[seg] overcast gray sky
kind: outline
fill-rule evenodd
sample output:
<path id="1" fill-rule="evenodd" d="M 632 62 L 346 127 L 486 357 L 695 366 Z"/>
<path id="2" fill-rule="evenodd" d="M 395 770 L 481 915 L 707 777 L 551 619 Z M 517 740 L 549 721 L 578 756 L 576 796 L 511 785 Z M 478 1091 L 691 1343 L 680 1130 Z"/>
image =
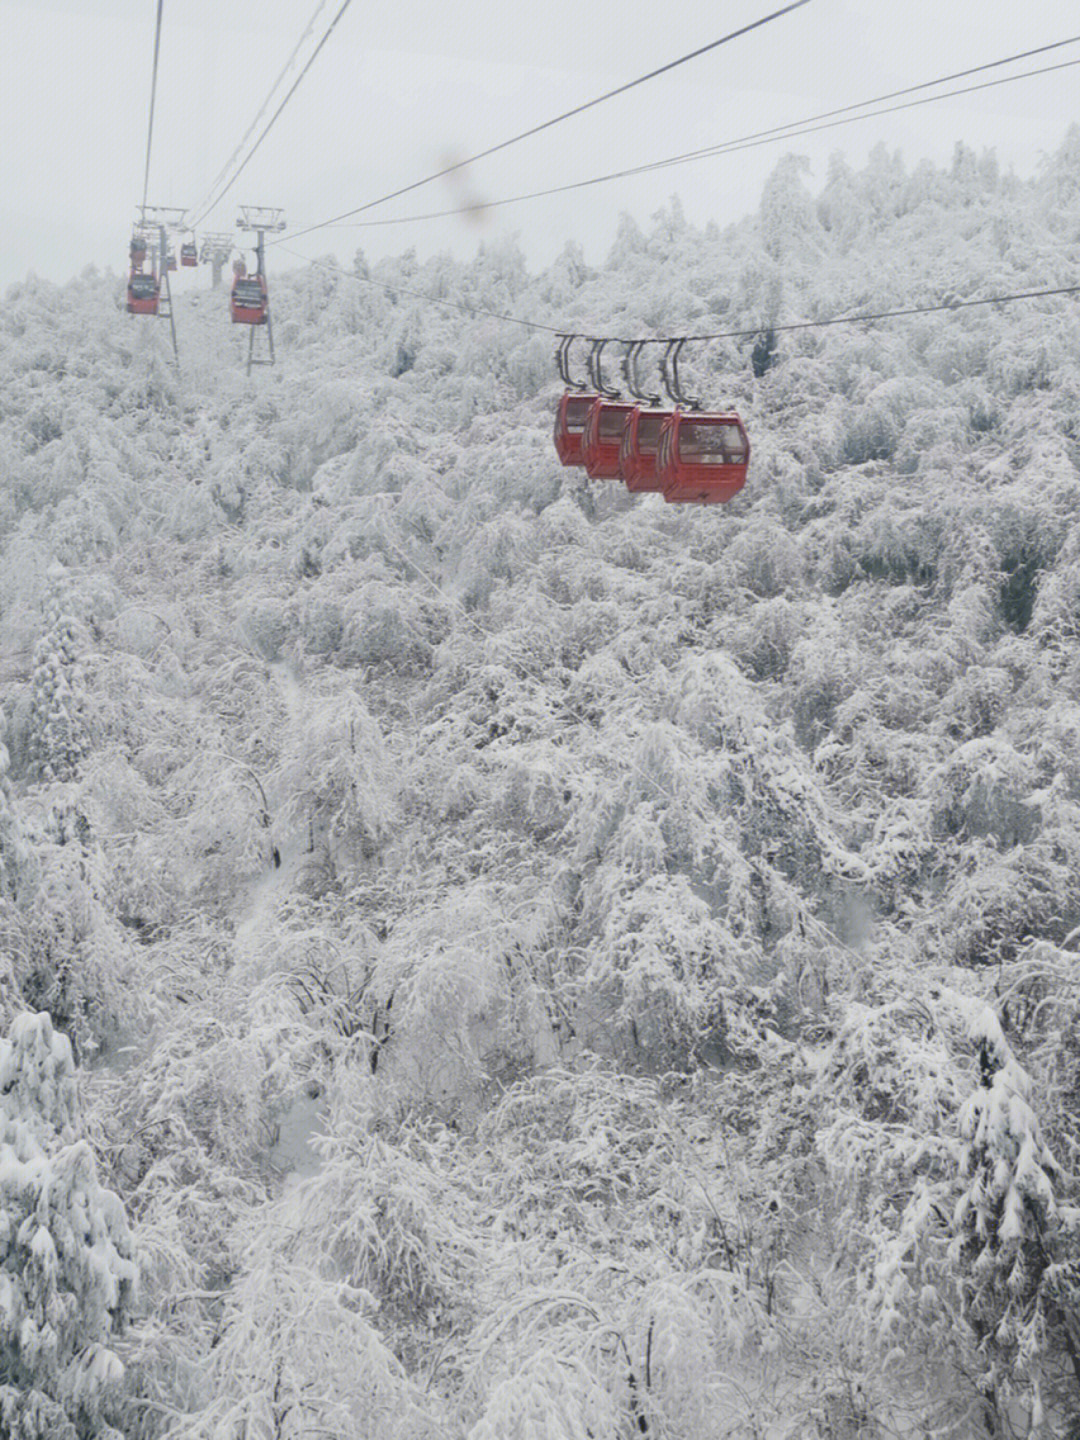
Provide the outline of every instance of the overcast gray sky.
<path id="1" fill-rule="evenodd" d="M 780 0 L 547 0 L 355 0 L 241 180 L 208 223 L 231 231 L 238 202 L 285 206 L 290 230 L 324 220 L 527 128 L 769 12 Z M 402 215 L 568 182 L 740 136 L 1080 33 L 1077 0 L 901 0 L 812 0 L 803 9 L 476 166 L 452 184 L 448 177 L 360 218 Z M 120 272 L 142 187 L 156 0 L 0 0 L 0 288 L 32 271 L 62 282 L 91 263 Z M 421 257 L 443 250 L 470 256 L 479 241 L 516 233 L 531 265 L 545 266 L 571 237 L 600 262 L 624 209 L 642 223 L 675 192 L 693 223 L 728 222 L 756 208 L 764 178 L 788 149 L 811 158 L 810 186 L 820 185 L 829 154 L 840 149 L 857 166 L 880 140 L 901 151 L 909 167 L 924 157 L 946 163 L 957 141 L 995 150 L 1002 165 L 1028 176 L 1080 115 L 1080 67 L 783 143 L 490 212 L 483 227 L 461 218 L 369 228 L 328 229 L 296 242 L 303 254 L 349 260 L 359 245 L 371 259 L 415 246 Z M 165 0 L 149 198 L 152 203 L 198 205 L 253 118 L 316 8 L 316 0 L 268 0 L 229 7 L 218 0 Z M 1080 57 L 1079 45 L 1018 68 Z M 200 270 L 181 277 L 184 286 L 208 283 Z M 329 0 L 319 28 L 336 13 L 341 0 Z"/>

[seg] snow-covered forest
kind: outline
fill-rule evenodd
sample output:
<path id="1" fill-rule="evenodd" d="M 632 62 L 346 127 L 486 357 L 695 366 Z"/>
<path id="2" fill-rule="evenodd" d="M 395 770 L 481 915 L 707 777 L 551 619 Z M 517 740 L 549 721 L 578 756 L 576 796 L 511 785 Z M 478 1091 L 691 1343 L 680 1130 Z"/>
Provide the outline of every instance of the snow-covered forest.
<path id="1" fill-rule="evenodd" d="M 946 170 L 878 149 L 862 171 L 838 158 L 814 189 L 795 156 L 778 163 L 753 217 L 696 232 L 674 201 L 643 230 L 628 218 L 599 269 L 573 245 L 535 276 L 512 244 L 482 246 L 474 262 L 331 258 L 271 282 L 278 366 L 243 375 L 247 338 L 209 288 L 176 304 L 183 373 L 173 371 L 167 325 L 124 315 L 121 279 L 91 271 L 62 288 L 29 278 L 0 303 L 0 1248 L 0 1431 L 19 1440 L 817 1440 L 1077 1436 L 1080 1384 L 1080 304 L 1063 297 L 789 333 L 788 322 L 1075 284 L 1080 267 L 1080 128 L 1026 181 L 961 146 Z M 727 507 L 671 506 L 561 467 L 552 446 L 553 341 L 485 310 L 593 334 L 761 328 L 757 339 L 696 346 L 684 358 L 687 387 L 743 415 L 754 449 L 747 488 Z"/>

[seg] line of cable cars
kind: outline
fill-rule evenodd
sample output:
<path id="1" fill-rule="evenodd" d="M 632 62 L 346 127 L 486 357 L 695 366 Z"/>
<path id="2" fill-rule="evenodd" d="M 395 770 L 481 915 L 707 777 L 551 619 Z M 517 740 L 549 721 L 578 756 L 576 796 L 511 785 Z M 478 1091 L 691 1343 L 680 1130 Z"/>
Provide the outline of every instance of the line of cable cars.
<path id="1" fill-rule="evenodd" d="M 144 269 L 149 254 L 146 234 L 136 231 L 130 243 L 129 256 L 130 261 L 125 308 L 129 314 L 157 316 L 161 313 L 161 280 L 157 254 L 149 269 Z M 242 259 L 234 262 L 234 275 L 230 296 L 230 315 L 233 323 L 252 325 L 266 325 L 269 317 L 268 289 L 265 276 L 260 273 L 249 275 Z M 179 263 L 185 267 L 198 265 L 199 257 L 196 242 L 193 238 L 180 246 Z M 163 268 L 170 271 L 177 270 L 177 259 L 174 250 L 165 255 Z"/>
<path id="2" fill-rule="evenodd" d="M 581 466 L 592 479 L 619 479 L 632 493 L 660 492 L 668 503 L 720 504 L 733 498 L 744 487 L 750 458 L 750 442 L 740 417 L 734 413 L 707 412 L 682 392 L 678 376 L 678 357 L 684 342 L 677 339 L 666 344 L 660 370 L 671 404 L 665 407 L 660 396 L 643 392 L 637 374 L 637 362 L 645 341 L 629 343 L 623 363 L 623 374 L 632 399 L 604 383 L 600 359 L 606 341 L 594 341 L 589 355 L 589 383 L 575 382 L 569 374 L 569 350 L 576 336 L 562 336 L 556 354 L 560 375 L 567 387 L 557 407 L 554 430 L 555 449 L 564 466 Z"/>

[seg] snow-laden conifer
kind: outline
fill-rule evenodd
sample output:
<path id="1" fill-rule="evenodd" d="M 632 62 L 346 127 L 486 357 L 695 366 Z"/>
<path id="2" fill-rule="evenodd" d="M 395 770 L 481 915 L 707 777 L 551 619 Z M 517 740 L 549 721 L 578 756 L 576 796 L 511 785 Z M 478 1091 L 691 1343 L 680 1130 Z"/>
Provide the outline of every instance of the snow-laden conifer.
<path id="1" fill-rule="evenodd" d="M 0 1409 L 6 1433 L 35 1440 L 67 1433 L 92 1440 L 114 1440 L 120 1432 L 110 1424 L 122 1411 L 124 1366 L 114 1351 L 132 1311 L 137 1274 L 132 1240 L 120 1198 L 100 1184 L 94 1152 L 79 1136 L 72 1051 L 66 1037 L 55 1032 L 47 1015 L 24 1013 L 16 1017 L 7 1036 L 0 1041 L 0 1218 L 5 1258 L 0 1280 Z"/>
<path id="2" fill-rule="evenodd" d="M 85 683 L 80 662 L 82 648 L 77 621 L 70 613 L 59 613 L 35 649 L 30 749 L 31 760 L 45 780 L 70 780 L 89 750 Z"/>
<path id="3" fill-rule="evenodd" d="M 10 780 L 10 755 L 6 742 L 8 727 L 6 715 L 0 707 L 0 902 L 14 900 L 30 878 L 31 854 L 18 812 L 13 802 Z"/>

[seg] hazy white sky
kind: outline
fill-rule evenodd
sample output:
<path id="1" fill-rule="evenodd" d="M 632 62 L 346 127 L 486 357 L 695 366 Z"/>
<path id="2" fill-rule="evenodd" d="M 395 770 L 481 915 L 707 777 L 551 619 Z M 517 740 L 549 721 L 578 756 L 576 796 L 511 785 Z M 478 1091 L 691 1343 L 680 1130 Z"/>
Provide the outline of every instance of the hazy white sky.
<path id="1" fill-rule="evenodd" d="M 355 0 L 239 183 L 208 223 L 231 231 L 238 202 L 284 206 L 291 230 L 338 214 L 550 117 L 769 12 L 780 0 L 547 0 Z M 737 137 L 1080 33 L 1077 0 L 812 0 L 805 8 L 472 168 L 464 177 L 439 181 L 361 218 L 403 215 L 565 183 Z M 156 0 L 0 0 L 0 289 L 31 270 L 61 282 L 91 263 L 120 271 L 142 187 Z M 923 157 L 946 163 L 957 140 L 996 151 L 1002 165 L 1028 175 L 1080 116 L 1080 68 L 786 142 L 491 212 L 482 228 L 461 218 L 368 228 L 329 229 L 297 241 L 299 251 L 349 261 L 358 245 L 372 258 L 415 246 L 421 257 L 444 249 L 469 256 L 479 240 L 516 233 L 531 265 L 545 265 L 573 237 L 594 263 L 602 259 L 623 209 L 642 223 L 675 192 L 693 223 L 728 222 L 756 207 L 763 181 L 785 150 L 810 156 L 810 185 L 820 185 L 829 153 L 841 149 L 856 166 L 879 140 L 901 150 L 909 167 Z M 226 7 L 220 0 L 166 0 L 149 195 L 151 203 L 198 205 L 254 116 L 315 9 L 316 0 L 270 0 Z M 1080 58 L 1080 44 L 1017 68 Z M 184 286 L 208 284 L 203 270 L 181 276 Z M 329 0 L 320 24 L 335 14 L 341 0 Z"/>

